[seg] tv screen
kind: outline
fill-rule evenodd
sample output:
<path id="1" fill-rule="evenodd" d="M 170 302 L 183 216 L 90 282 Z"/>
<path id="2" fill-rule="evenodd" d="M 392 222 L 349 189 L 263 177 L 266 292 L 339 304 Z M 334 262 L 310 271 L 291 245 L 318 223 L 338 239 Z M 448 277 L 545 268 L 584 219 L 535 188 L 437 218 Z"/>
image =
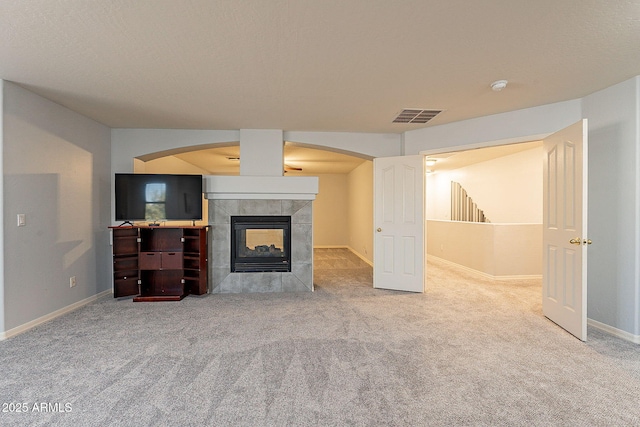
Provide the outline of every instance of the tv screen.
<path id="1" fill-rule="evenodd" d="M 119 221 L 147 221 L 156 222 L 160 220 L 202 220 L 202 175 L 143 174 L 115 174 L 115 219 Z"/>

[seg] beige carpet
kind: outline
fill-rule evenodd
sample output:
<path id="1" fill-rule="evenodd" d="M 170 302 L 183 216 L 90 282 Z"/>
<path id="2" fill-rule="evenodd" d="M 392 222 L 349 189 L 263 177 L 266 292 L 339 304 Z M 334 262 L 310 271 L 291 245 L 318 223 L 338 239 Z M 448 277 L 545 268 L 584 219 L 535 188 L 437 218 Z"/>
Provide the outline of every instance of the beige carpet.
<path id="1" fill-rule="evenodd" d="M 617 426 L 640 425 L 640 346 L 589 329 L 589 342 L 583 344 L 542 316 L 540 281 L 494 282 L 430 262 L 428 270 L 429 285 L 425 295 L 372 289 L 372 269 L 346 250 L 316 249 L 315 293 L 210 295 L 202 298 L 189 297 L 178 303 L 138 303 L 107 298 L 0 343 L 0 395 L 5 403 L 26 403 L 27 412 L 0 412 L 0 425 L 133 426 L 235 426 L 346 426 L 500 425 L 515 426 Z M 45 402 L 71 411 L 34 411 L 32 405 Z"/>

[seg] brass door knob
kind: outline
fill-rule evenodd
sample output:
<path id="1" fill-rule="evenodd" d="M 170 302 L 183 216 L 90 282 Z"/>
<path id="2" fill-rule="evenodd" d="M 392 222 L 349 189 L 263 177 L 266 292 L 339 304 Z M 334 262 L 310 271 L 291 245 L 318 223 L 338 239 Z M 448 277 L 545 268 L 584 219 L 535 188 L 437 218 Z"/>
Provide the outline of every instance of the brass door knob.
<path id="1" fill-rule="evenodd" d="M 376 228 L 378 229 L 375 231 L 380 232 L 383 230 L 381 228 Z"/>
<path id="2" fill-rule="evenodd" d="M 572 244 L 577 245 L 591 245 L 593 240 L 589 239 L 575 238 L 568 241 Z"/>

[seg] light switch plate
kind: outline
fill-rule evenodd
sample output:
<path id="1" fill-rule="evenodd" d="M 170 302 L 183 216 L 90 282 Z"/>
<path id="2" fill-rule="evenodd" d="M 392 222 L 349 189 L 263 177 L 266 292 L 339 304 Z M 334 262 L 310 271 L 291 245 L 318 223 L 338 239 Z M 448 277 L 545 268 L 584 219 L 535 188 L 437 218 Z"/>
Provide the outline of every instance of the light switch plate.
<path id="1" fill-rule="evenodd" d="M 24 214 L 17 214 L 17 225 L 18 227 L 22 227 L 26 225 L 26 215 Z"/>

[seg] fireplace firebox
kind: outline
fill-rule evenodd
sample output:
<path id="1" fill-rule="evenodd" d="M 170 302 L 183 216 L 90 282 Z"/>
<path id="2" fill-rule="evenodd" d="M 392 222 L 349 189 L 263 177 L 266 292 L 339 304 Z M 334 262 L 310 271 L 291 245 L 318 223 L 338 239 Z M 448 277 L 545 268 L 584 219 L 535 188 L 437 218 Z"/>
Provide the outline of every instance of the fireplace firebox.
<path id="1" fill-rule="evenodd" d="M 231 216 L 231 272 L 291 272 L 291 216 Z"/>

